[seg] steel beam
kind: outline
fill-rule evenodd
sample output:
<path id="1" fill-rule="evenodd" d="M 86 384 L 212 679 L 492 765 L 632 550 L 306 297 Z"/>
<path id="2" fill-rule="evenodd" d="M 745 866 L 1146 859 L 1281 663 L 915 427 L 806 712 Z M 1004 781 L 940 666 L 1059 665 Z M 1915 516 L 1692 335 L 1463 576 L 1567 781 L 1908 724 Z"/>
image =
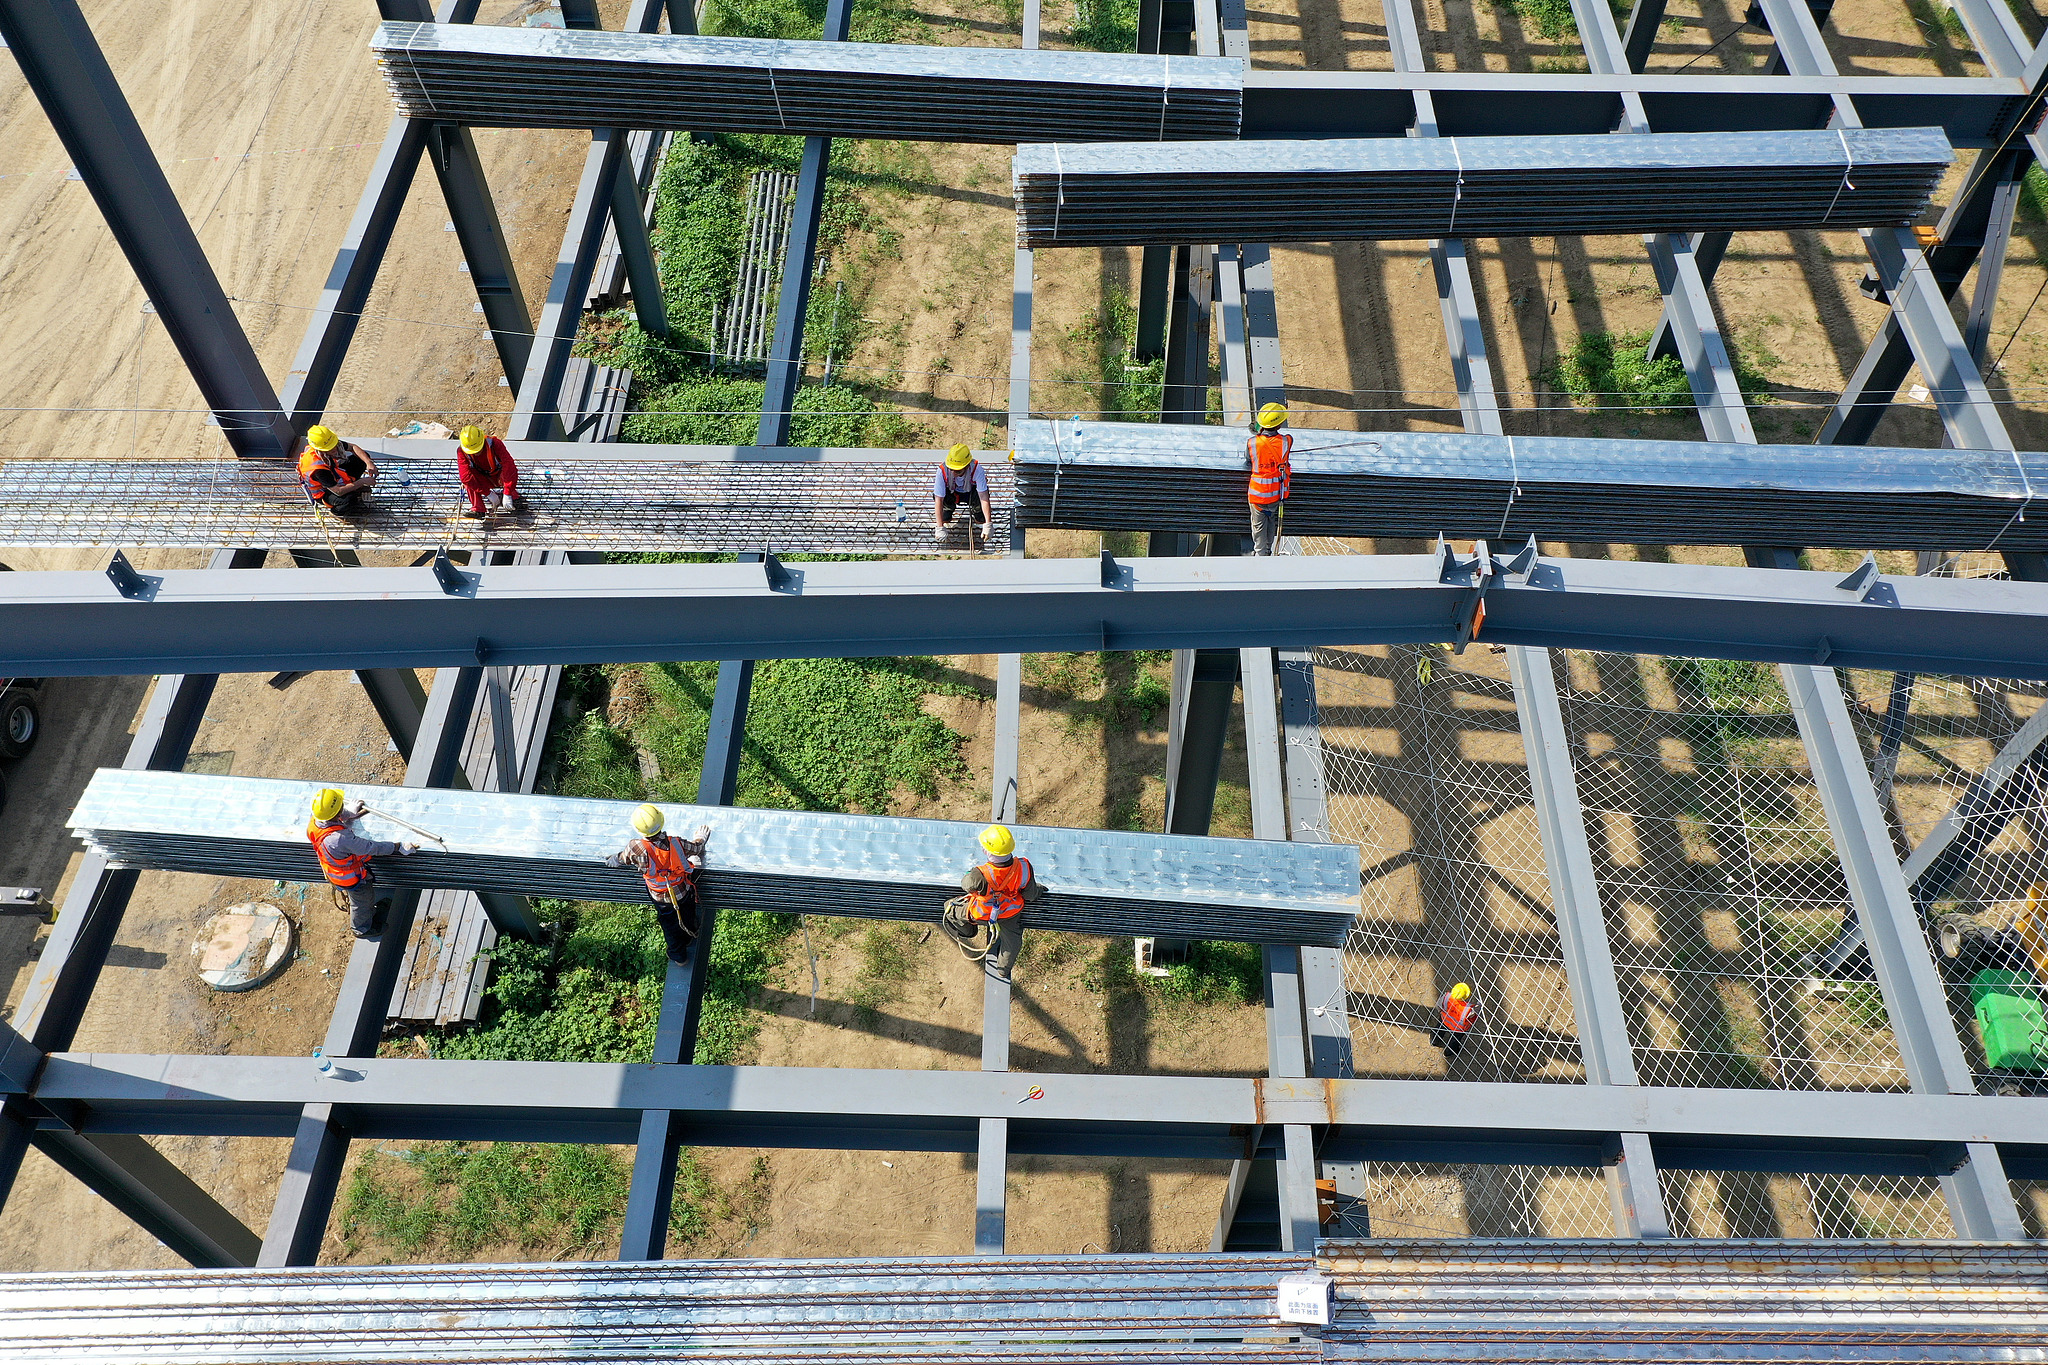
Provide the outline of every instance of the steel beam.
<path id="1" fill-rule="evenodd" d="M 260 1239 L 142 1137 L 116 1134 L 82 1135 L 45 1127 L 33 1135 L 37 1149 L 191 1264 L 203 1268 L 235 1268 L 255 1265 Z"/>
<path id="2" fill-rule="evenodd" d="M 1177 761 L 1170 761 L 1165 822 L 1167 833 L 1204 835 L 1209 832 L 1233 697 L 1238 680 L 1239 652 L 1228 649 L 1197 649 L 1186 669 L 1186 700 L 1171 717 L 1182 725 L 1178 746 L 1173 744 Z"/>
<path id="3" fill-rule="evenodd" d="M 1472 567 L 1428 555 L 1114 560 L 1114 586 L 1093 560 L 958 561 L 940 578 L 915 561 L 786 565 L 772 584 L 761 565 L 490 566 L 471 574 L 446 567 L 448 591 L 432 569 L 270 570 L 225 575 L 175 570 L 145 576 L 149 600 L 127 600 L 94 572 L 15 572 L 0 579 L 0 675 L 71 676 L 190 671 L 262 671 L 582 662 L 1206 648 L 1442 642 L 1454 638 L 1471 590 Z M 2048 586 L 2021 582 L 1880 575 L 1850 590 L 1833 574 L 1570 558 L 1536 561 L 1526 578 L 1496 571 L 1487 595 L 1487 638 L 1501 643 L 1642 653 L 2015 678 L 2048 676 Z"/>
<path id="4" fill-rule="evenodd" d="M 806 319 L 813 279 L 832 145 L 830 137 L 806 137 L 783 263 L 773 344 L 768 360 L 758 445 L 773 446 L 787 445 L 801 379 Z M 846 41 L 849 30 L 852 0 L 827 0 L 821 36 L 828 41 Z"/>
<path id="5" fill-rule="evenodd" d="M 1184 245 L 1176 248 L 1170 316 L 1166 345 L 1161 421 L 1168 424 L 1205 425 L 1207 420 L 1207 394 L 1209 386 L 1210 313 L 1215 295 L 1216 273 L 1215 247 L 1204 245 Z"/>
<path id="6" fill-rule="evenodd" d="M 1666 0 L 1634 0 L 1623 41 L 1627 68 L 1630 72 L 1644 72 L 1666 9 Z"/>
<path id="7" fill-rule="evenodd" d="M 636 318 L 643 331 L 654 336 L 668 336 L 665 300 L 646 218 L 646 211 L 630 155 L 619 159 L 611 199 L 612 227 L 630 281 Z"/>
<path id="8" fill-rule="evenodd" d="M 75 0 L 7 0 L 0 4 L 0 34 L 123 251 L 219 427 L 237 456 L 283 458 L 296 444 L 290 421 Z"/>
<path id="9" fill-rule="evenodd" d="M 1838 680 L 1832 668 L 1787 665 L 1780 668 L 1840 862 L 1885 1003 L 1888 1020 L 1909 1083 L 1918 1094 L 1976 1094 L 1976 1084 L 1950 1019 L 1945 989 L 1928 951 L 1920 917 L 1896 857 Z M 1958 1236 L 1979 1240 L 2018 1240 L 2025 1237 L 2004 1168 L 1990 1145 L 1972 1142 L 1940 1179 Z"/>
<path id="10" fill-rule="evenodd" d="M 489 328 L 508 381 L 524 391 L 523 377 L 529 368 L 536 329 L 517 276 L 508 241 L 500 223 L 472 134 L 468 129 L 448 124 L 432 124 L 427 135 L 427 155 L 436 175 L 486 323 Z M 587 289 L 588 264 L 583 269 Z M 556 285 L 561 283 L 558 263 Z"/>
<path id="11" fill-rule="evenodd" d="M 409 759 L 415 745 L 427 702 L 426 694 L 414 670 L 402 668 L 377 668 L 356 671 L 356 676 L 398 752 Z M 515 778 L 511 790 L 519 789 Z"/>

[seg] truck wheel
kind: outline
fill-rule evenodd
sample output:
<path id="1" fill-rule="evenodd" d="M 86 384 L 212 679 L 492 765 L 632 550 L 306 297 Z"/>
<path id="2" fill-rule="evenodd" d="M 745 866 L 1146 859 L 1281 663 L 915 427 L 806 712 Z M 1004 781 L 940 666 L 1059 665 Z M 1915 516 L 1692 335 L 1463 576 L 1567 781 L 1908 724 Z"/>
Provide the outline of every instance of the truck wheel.
<path id="1" fill-rule="evenodd" d="M 1963 916 L 1951 915 L 1942 917 L 1937 923 L 1936 930 L 1937 944 L 1943 957 L 1952 960 L 1960 958 L 1965 951 L 1967 941 L 1979 934 L 1980 928 L 1973 919 Z"/>
<path id="2" fill-rule="evenodd" d="M 26 756 L 41 734 L 39 713 L 32 697 L 26 692 L 14 691 L 0 695 L 0 757 L 16 759 Z"/>

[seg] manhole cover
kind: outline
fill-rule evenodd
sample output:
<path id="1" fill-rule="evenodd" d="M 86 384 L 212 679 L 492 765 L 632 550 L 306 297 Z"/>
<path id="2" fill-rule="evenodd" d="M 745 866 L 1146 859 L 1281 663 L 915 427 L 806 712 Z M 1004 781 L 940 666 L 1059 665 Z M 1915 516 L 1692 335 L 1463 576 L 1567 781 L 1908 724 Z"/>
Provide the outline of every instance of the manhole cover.
<path id="1" fill-rule="evenodd" d="M 192 947 L 200 978 L 219 991 L 242 992 L 266 984 L 277 976 L 292 959 L 297 935 L 295 923 L 277 907 L 263 903 L 235 905 L 209 918 Z"/>

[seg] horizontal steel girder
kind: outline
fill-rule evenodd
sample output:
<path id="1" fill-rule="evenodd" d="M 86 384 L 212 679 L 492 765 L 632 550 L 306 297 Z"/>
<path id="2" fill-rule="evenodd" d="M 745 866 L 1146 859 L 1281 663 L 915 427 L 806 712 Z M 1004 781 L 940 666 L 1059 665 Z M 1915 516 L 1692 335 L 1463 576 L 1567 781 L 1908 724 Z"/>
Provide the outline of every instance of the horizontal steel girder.
<path id="1" fill-rule="evenodd" d="M 309 1058 L 65 1054 L 50 1056 L 33 1097 L 62 1125 L 87 1133 L 290 1135 L 307 1104 L 329 1103 L 360 1138 L 632 1142 L 644 1109 L 673 1110 L 687 1144 L 870 1150 L 975 1151 L 982 1117 L 1009 1119 L 1012 1152 L 1242 1158 L 1256 1129 L 1277 1145 L 1285 1124 L 1309 1124 L 1323 1132 L 1324 1158 L 1599 1166 L 1621 1132 L 1647 1133 L 1662 1167 L 1930 1175 L 1960 1164 L 1966 1142 L 1996 1142 L 2015 1177 L 2048 1170 L 2048 1099 L 1857 1092 L 1742 1091 L 1427 1081 L 1177 1077 L 986 1072 L 345 1059 L 323 1080 Z"/>
<path id="2" fill-rule="evenodd" d="M 1825 128 L 1840 96 L 1852 97 L 1865 127 L 1941 126 L 1955 147 L 1988 147 L 2002 133 L 2014 103 L 2030 96 L 2024 79 L 2003 77 L 1711 75 L 1669 73 L 1552 73 L 1249 70 L 1245 75 L 1243 138 L 1403 136 L 1415 123 L 1415 92 L 1429 93 L 1441 137 L 1610 132 L 1622 121 L 1625 95 L 1637 96 L 1651 126 L 1662 132 Z"/>
<path id="3" fill-rule="evenodd" d="M 1382 556 L 961 562 L 940 567 L 914 562 L 700 565 L 515 566 L 258 570 L 224 574 L 189 569 L 137 576 L 123 597 L 103 573 L 18 571 L 0 580 L 0 675 L 65 676 L 607 662 L 1449 642 L 1482 604 L 1486 642 L 2014 678 L 2048 678 L 2048 585 L 1579 559 L 1536 560 L 1525 577 L 1494 559 L 1490 577 L 1476 580 L 1471 562 L 1420 556 Z"/>

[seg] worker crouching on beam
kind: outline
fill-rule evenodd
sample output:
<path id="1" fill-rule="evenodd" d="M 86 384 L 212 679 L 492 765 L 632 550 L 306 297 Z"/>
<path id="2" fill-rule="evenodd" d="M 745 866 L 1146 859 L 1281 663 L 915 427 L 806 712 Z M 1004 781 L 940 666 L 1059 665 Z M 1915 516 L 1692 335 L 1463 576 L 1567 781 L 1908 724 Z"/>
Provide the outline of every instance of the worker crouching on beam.
<path id="1" fill-rule="evenodd" d="M 308 498 L 340 516 L 361 510 L 363 501 L 376 484 L 378 471 L 373 459 L 362 447 L 342 440 L 331 428 L 316 424 L 307 432 L 306 443 L 298 458 L 298 473 Z"/>
<path id="2" fill-rule="evenodd" d="M 645 803 L 637 808 L 631 822 L 637 837 L 626 848 L 604 859 L 608 866 L 630 866 L 641 872 L 663 934 L 669 961 L 685 965 L 700 925 L 695 875 L 702 868 L 710 827 L 700 824 L 687 841 L 665 831 L 665 816 L 655 805 Z"/>
<path id="3" fill-rule="evenodd" d="M 1292 436 L 1282 430 L 1290 417 L 1285 405 L 1269 401 L 1257 413 L 1254 432 L 1246 444 L 1250 475 L 1248 498 L 1255 556 L 1271 556 L 1283 526 L 1285 505 L 1290 489 Z"/>
<path id="4" fill-rule="evenodd" d="M 1044 893 L 1028 860 L 1016 856 L 1013 832 L 1003 825 L 991 825 L 981 833 L 979 842 L 990 859 L 965 872 L 960 883 L 966 895 L 947 902 L 941 924 L 969 960 L 982 962 L 988 975 L 1007 984 L 1022 944 L 1024 907 L 1041 899 Z"/>
<path id="5" fill-rule="evenodd" d="M 470 425 L 462 428 L 458 436 L 458 475 L 469 505 L 461 516 L 470 519 L 484 519 L 487 507 L 494 511 L 504 504 L 515 514 L 527 511 L 527 503 L 518 490 L 518 469 L 506 443 L 497 437 L 487 435 L 480 427 Z"/>
<path id="6" fill-rule="evenodd" d="M 985 470 L 974 459 L 968 445 L 955 443 L 949 450 L 935 476 L 934 490 L 935 508 L 934 541 L 942 544 L 946 541 L 956 510 L 964 506 L 969 512 L 969 549 L 976 548 L 975 522 L 980 522 L 979 543 L 985 546 L 992 523 L 992 507 Z"/>
<path id="7" fill-rule="evenodd" d="M 388 898 L 379 898 L 371 862 L 374 857 L 393 854 L 410 855 L 418 851 L 419 844 L 371 840 L 354 832 L 355 823 L 366 813 L 362 801 L 347 807 L 342 791 L 324 788 L 314 796 L 306 833 L 328 882 L 346 894 L 354 936 L 360 940 L 375 940 L 382 931 Z"/>

